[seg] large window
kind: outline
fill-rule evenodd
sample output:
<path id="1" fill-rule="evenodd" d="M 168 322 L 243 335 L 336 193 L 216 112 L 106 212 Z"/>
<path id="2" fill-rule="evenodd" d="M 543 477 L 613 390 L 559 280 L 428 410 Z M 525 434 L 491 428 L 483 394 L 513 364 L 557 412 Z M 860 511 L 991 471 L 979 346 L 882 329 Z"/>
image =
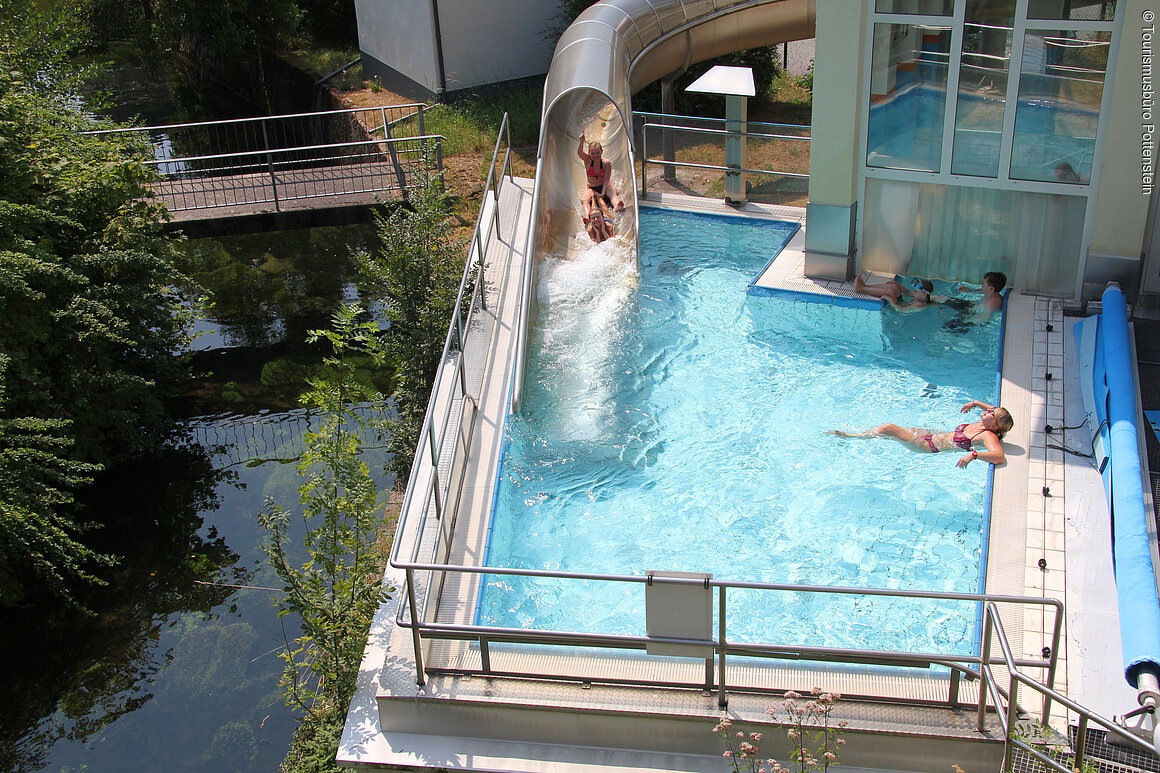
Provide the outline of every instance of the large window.
<path id="1" fill-rule="evenodd" d="M 1111 34 L 1102 32 L 1051 32 L 1029 29 L 1025 36 L 1011 165 L 1011 179 L 1061 182 L 1075 184 L 1085 183 L 1090 178 Z"/>
<path id="2" fill-rule="evenodd" d="M 876 270 L 977 281 L 982 271 L 996 269 L 1011 272 L 1021 289 L 1068 295 L 1078 290 L 1096 158 L 1115 30 L 1115 13 L 1125 11 L 1120 0 L 867 0 L 871 7 L 864 195 L 862 200 L 860 242 L 862 267 Z"/>
<path id="3" fill-rule="evenodd" d="M 951 183 L 954 176 L 1059 184 L 1072 191 L 1090 182 L 1116 8 L 1114 0 L 1027 0 L 1026 6 L 1013 0 L 874 0 L 866 155 L 866 167 L 932 173 Z"/>
<path id="4" fill-rule="evenodd" d="M 965 21 L 962 39 L 958 89 L 955 117 L 955 131 L 951 171 L 955 174 L 991 177 L 998 175 L 1007 93 L 1012 38 L 1014 23 L 1013 8 L 1004 8 L 986 0 L 967 0 Z"/>
<path id="5" fill-rule="evenodd" d="M 928 171 L 938 171 L 941 156 L 951 30 L 945 28 L 903 24 L 875 24 L 867 162 L 869 166 Z"/>

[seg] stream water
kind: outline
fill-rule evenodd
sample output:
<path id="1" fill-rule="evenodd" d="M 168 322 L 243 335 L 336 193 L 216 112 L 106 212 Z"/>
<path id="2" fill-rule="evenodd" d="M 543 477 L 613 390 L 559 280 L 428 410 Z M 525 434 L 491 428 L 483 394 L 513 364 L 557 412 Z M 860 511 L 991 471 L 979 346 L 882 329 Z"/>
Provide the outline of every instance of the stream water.
<path id="1" fill-rule="evenodd" d="M 0 651 L 7 675 L 0 693 L 0 770 L 86 772 L 276 771 L 286 752 L 296 720 L 280 702 L 281 649 L 300 632 L 293 617 L 277 618 L 274 602 L 280 584 L 266 564 L 258 515 L 267 497 L 294 511 L 299 481 L 295 465 L 311 418 L 296 403 L 296 384 L 319 355 L 303 344 L 306 330 L 324 327 L 338 304 L 355 296 L 349 252 L 373 241 L 371 228 L 355 226 L 188 241 L 184 269 L 214 293 L 215 304 L 199 324 L 195 368 L 200 374 L 189 390 L 186 444 L 135 466 L 103 475 L 87 500 L 95 521 L 105 522 L 96 547 L 125 557 L 106 586 L 86 600 L 95 614 L 87 616 L 40 608 L 0 626 Z M 157 124 L 175 118 L 164 89 L 142 87 L 140 74 L 125 76 L 117 91 L 122 114 L 142 114 Z M 383 451 L 371 449 L 366 456 L 372 470 L 382 470 Z M 385 492 L 393 481 L 383 478 L 378 485 Z"/>

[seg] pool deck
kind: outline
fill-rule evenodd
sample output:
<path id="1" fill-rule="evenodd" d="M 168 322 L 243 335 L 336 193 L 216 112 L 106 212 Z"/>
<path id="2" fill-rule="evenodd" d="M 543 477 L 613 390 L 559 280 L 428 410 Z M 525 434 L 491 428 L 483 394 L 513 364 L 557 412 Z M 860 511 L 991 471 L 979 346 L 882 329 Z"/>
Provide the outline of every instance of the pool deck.
<path id="1" fill-rule="evenodd" d="M 386 764 L 517 771 L 673 771 L 718 769 L 721 757 L 704 752 L 706 729 L 720 715 L 715 695 L 692 690 L 599 686 L 582 682 L 433 675 L 418 687 L 410 630 L 394 625 L 403 594 L 396 593 L 376 614 L 339 753 L 341 764 L 359 767 Z M 1005 440 L 1008 462 L 995 470 L 987 580 L 988 593 L 1064 599 L 1091 614 L 1076 623 L 1068 616 L 1056 687 L 1060 693 L 1100 698 L 1101 705 L 1080 701 L 1109 717 L 1134 707 L 1119 690 L 1106 695 L 1082 676 L 1090 670 L 1107 680 L 1105 642 L 1114 643 L 1118 659 L 1118 635 L 1110 636 L 1106 605 L 1085 600 L 1089 591 L 1103 593 L 1098 562 L 1078 562 L 1064 546 L 1081 544 L 1107 526 L 1094 515 L 1085 527 L 1068 507 L 1073 476 L 1056 439 L 1041 428 L 1065 425 L 1065 333 L 1070 334 L 1060 300 L 1013 293 L 1008 300 L 1000 403 L 1010 410 L 1016 424 Z M 494 327 L 492 348 L 485 358 L 478 417 L 465 478 L 452 563 L 478 563 L 483 553 L 512 379 L 512 353 L 518 328 L 520 265 L 527 252 L 532 181 L 518 178 L 501 192 L 501 222 L 490 243 L 513 247 L 510 261 L 488 257 L 489 316 Z M 888 769 L 899 738 L 939 740 L 929 762 L 942 770 L 957 760 L 970 769 L 981 769 L 996 745 L 978 743 L 1000 731 L 995 721 L 984 735 L 975 731 L 972 711 L 957 717 L 918 706 L 903 709 L 867 702 L 842 702 L 840 713 L 858 733 L 859 766 Z M 846 284 L 804 277 L 804 230 L 800 230 L 754 286 L 814 295 L 818 303 L 876 303 Z M 639 675 L 640 661 L 612 656 L 597 659 L 556 652 L 514 654 L 495 647 L 490 666 L 496 671 L 578 674 L 591 667 L 594 682 L 610 674 Z M 885 675 L 866 669 L 839 669 L 825 675 L 825 688 L 849 694 L 893 696 L 905 700 L 938 700 L 946 681 Z M 1041 607 L 1009 608 L 1002 618 L 1015 653 L 1037 660 L 1050 641 Z M 643 204 L 805 223 L 804 209 L 747 205 L 740 209 L 692 197 L 656 194 Z M 786 663 L 758 669 L 737 668 L 730 681 L 762 688 L 810 690 L 820 674 Z M 428 646 L 424 665 L 449 671 L 479 669 L 479 648 L 449 640 Z M 475 574 L 442 589 L 439 622 L 467 621 L 475 603 Z M 648 675 L 694 684 L 703 679 L 703 662 L 654 658 Z M 771 697 L 731 693 L 729 715 L 759 722 Z M 403 556 L 432 535 L 399 532 Z M 1076 497 L 1088 512 L 1098 510 L 1089 479 Z M 406 578 L 402 570 L 388 567 L 386 583 L 402 590 Z M 977 683 L 963 684 L 963 701 L 976 700 Z M 1093 637 L 1081 645 L 1072 639 L 1077 625 Z M 1065 715 L 1058 710 L 1052 725 L 1065 731 Z M 851 773 L 861 768 L 842 762 Z"/>

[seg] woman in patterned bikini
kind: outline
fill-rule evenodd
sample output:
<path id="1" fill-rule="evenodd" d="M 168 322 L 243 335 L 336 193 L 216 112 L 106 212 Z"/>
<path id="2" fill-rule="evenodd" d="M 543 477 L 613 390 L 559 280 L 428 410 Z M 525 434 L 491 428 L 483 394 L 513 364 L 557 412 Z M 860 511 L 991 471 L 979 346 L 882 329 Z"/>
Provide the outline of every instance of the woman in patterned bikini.
<path id="1" fill-rule="evenodd" d="M 1001 440 L 1013 426 L 1013 420 L 1007 409 L 990 405 L 973 399 L 961 408 L 961 412 L 967 412 L 975 407 L 983 410 L 978 422 L 960 424 L 954 431 L 940 431 L 918 428 L 908 428 L 890 423 L 859 433 L 832 430 L 828 434 L 852 438 L 890 437 L 909 444 L 918 451 L 936 453 L 957 448 L 968 452 L 956 461 L 956 466 L 964 468 L 977 458 L 998 465 L 1006 460 Z M 982 446 L 984 450 L 975 449 L 975 445 Z"/>

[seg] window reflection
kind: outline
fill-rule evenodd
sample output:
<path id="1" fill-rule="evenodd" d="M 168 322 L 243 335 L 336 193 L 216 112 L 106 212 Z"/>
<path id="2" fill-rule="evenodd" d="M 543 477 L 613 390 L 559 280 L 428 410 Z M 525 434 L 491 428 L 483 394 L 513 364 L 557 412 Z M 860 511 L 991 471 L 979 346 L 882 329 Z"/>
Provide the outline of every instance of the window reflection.
<path id="1" fill-rule="evenodd" d="M 949 16 L 953 11 L 953 0 L 877 0 L 875 11 L 883 13 Z"/>
<path id="2" fill-rule="evenodd" d="M 866 162 L 868 166 L 938 172 L 942 149 L 943 122 L 945 111 L 950 35 L 949 29 L 922 25 L 892 24 L 875 24 L 870 96 L 871 101 Z"/>
<path id="3" fill-rule="evenodd" d="M 1115 0 L 1029 0 L 1027 18 L 1035 19 L 1098 21 L 1110 21 L 1114 20 L 1116 4 Z"/>
<path id="4" fill-rule="evenodd" d="M 988 0 L 967 0 L 955 121 L 955 131 L 951 171 L 955 174 L 991 177 L 997 177 L 1008 83 L 1014 15 L 1013 4 L 1002 5 Z"/>
<path id="5" fill-rule="evenodd" d="M 1111 34 L 1102 32 L 1066 32 L 1028 31 L 1024 46 L 1012 152 L 1010 177 L 1014 179 L 1085 184 L 1090 177 Z"/>

